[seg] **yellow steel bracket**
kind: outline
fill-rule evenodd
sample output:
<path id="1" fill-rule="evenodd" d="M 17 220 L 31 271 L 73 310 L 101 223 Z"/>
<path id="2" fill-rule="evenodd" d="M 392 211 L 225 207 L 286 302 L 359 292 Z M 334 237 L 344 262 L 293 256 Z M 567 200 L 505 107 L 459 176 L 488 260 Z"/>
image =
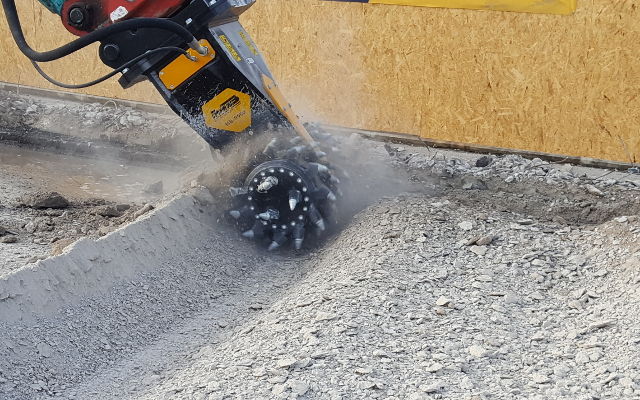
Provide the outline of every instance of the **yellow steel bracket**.
<path id="1" fill-rule="evenodd" d="M 265 75 L 262 75 L 263 84 L 266 92 L 267 92 L 276 106 L 292 125 L 296 131 L 303 139 L 309 143 L 313 143 L 314 141 L 310 134 L 301 122 L 296 114 L 293 110 L 291 104 L 288 103 L 276 83 L 272 79 Z"/>
<path id="2" fill-rule="evenodd" d="M 212 45 L 205 39 L 199 41 L 202 46 L 208 49 L 208 53 L 204 56 L 198 54 L 194 49 L 188 49 L 187 51 L 191 56 L 196 58 L 196 62 L 189 59 L 184 55 L 178 57 L 159 72 L 160 79 L 168 89 L 173 90 L 183 83 L 214 59 L 216 55 Z"/>
<path id="3" fill-rule="evenodd" d="M 478 9 L 481 10 L 506 11 L 535 13 L 554 14 L 571 14 L 576 10 L 577 4 L 577 0 L 369 0 L 368 3 L 388 4 L 446 8 Z"/>

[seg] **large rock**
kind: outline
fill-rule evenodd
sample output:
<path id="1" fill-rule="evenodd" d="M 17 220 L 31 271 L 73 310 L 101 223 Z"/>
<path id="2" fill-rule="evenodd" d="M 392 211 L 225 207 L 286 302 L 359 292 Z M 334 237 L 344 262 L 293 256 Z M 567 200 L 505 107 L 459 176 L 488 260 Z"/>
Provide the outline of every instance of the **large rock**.
<path id="1" fill-rule="evenodd" d="M 66 208 L 70 205 L 69 201 L 57 192 L 37 192 L 32 194 L 23 196 L 22 199 L 22 203 L 26 206 L 37 209 L 45 209 L 49 208 L 56 209 L 61 209 Z"/>
<path id="2" fill-rule="evenodd" d="M 122 216 L 123 212 L 118 209 L 117 206 L 107 205 L 105 206 L 101 206 L 96 208 L 94 212 L 98 215 L 109 218 Z"/>

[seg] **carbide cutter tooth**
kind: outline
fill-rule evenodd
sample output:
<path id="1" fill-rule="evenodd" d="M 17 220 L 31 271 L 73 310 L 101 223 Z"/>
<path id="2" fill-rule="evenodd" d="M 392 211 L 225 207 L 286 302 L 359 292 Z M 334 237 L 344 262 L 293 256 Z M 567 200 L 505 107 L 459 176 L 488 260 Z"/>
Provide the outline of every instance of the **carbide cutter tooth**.
<path id="1" fill-rule="evenodd" d="M 289 202 L 290 210 L 293 211 L 300 202 L 302 198 L 302 195 L 300 191 L 296 190 L 290 190 L 289 193 Z"/>
<path id="2" fill-rule="evenodd" d="M 326 228 L 325 223 L 322 216 L 314 204 L 311 204 L 309 208 L 309 212 L 308 214 L 311 221 L 313 223 L 323 232 Z"/>
<path id="3" fill-rule="evenodd" d="M 230 194 L 233 198 L 234 197 L 245 195 L 248 193 L 248 192 L 246 188 L 238 187 L 231 187 L 229 188 Z"/>
<path id="4" fill-rule="evenodd" d="M 273 240 L 268 249 L 268 251 L 273 251 L 279 248 L 286 243 L 287 239 L 287 234 L 286 230 L 279 230 L 274 233 Z"/>
<path id="5" fill-rule="evenodd" d="M 319 163 L 308 163 L 311 165 L 317 168 L 318 172 L 318 173 L 322 174 L 329 173 L 329 169 L 326 165 Z"/>
<path id="6" fill-rule="evenodd" d="M 333 192 L 327 187 L 323 185 L 321 185 L 313 194 L 314 199 L 322 201 L 323 200 L 337 201 L 337 198 Z"/>
<path id="7" fill-rule="evenodd" d="M 243 233 L 242 236 L 247 237 L 245 238 L 253 239 L 261 237 L 264 235 L 265 226 L 264 225 L 261 221 L 256 221 L 253 226 L 252 229 Z"/>
<path id="8" fill-rule="evenodd" d="M 274 209 L 268 209 L 268 210 L 262 213 L 258 214 L 259 218 L 265 221 L 277 220 L 280 216 L 278 211 Z"/>
<path id="9" fill-rule="evenodd" d="M 306 146 L 302 145 L 298 145 L 300 146 L 295 146 L 287 150 L 287 156 L 291 157 L 295 157 L 303 153 L 306 148 Z"/>
<path id="10" fill-rule="evenodd" d="M 277 150 L 278 139 L 276 137 L 269 142 L 263 151 L 264 154 L 268 154 Z"/>
<path id="11" fill-rule="evenodd" d="M 300 250 L 304 241 L 305 231 L 304 225 L 303 224 L 299 224 L 294 227 L 292 235 L 294 240 L 294 245 L 296 249 L 296 250 Z"/>
<path id="12" fill-rule="evenodd" d="M 229 213 L 233 218 L 237 220 L 243 217 L 248 217 L 253 215 L 253 211 L 251 210 L 249 206 L 243 206 L 241 209 L 237 210 L 233 210 L 229 211 Z"/>
<path id="13" fill-rule="evenodd" d="M 292 145 L 296 145 L 302 142 L 303 138 L 299 136 L 296 136 L 292 138 L 291 137 L 290 142 Z"/>

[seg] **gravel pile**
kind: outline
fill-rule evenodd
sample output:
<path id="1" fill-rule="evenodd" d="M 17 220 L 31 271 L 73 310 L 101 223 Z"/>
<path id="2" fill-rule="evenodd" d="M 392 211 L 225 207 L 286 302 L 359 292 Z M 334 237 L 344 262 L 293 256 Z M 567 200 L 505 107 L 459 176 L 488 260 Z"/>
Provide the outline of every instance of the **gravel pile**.
<path id="1" fill-rule="evenodd" d="M 59 394 L 60 398 L 221 399 L 233 398 L 424 399 L 640 399 L 640 372 L 637 353 L 640 348 L 640 321 L 636 315 L 640 302 L 640 244 L 640 218 L 618 214 L 595 225 L 549 219 L 542 212 L 534 215 L 501 208 L 505 204 L 516 204 L 519 194 L 453 187 L 444 194 L 402 194 L 387 198 L 359 213 L 348 227 L 319 251 L 302 258 L 281 258 L 270 274 L 259 261 L 253 258 L 247 270 L 253 278 L 241 282 L 234 292 L 221 287 L 221 297 L 149 343 Z M 218 248 L 202 249 L 199 259 L 219 259 Z M 228 265 L 248 264 L 242 257 Z M 562 192 L 547 191 L 546 196 L 552 198 Z M 536 190 L 549 189 L 543 183 Z"/>
<path id="2" fill-rule="evenodd" d="M 401 196 L 370 208 L 357 217 L 353 224 L 322 251 L 310 257 L 302 268 L 310 273 L 268 301 L 244 303 L 245 315 L 220 335 L 220 321 L 196 317 L 197 333 L 180 332 L 184 342 L 200 342 L 196 348 L 180 349 L 164 340 L 154 346 L 184 354 L 170 362 L 143 350 L 133 361 L 120 364 L 72 391 L 76 398 L 135 398 L 158 399 L 292 398 L 501 399 L 603 399 L 640 398 L 640 373 L 637 356 L 640 345 L 640 322 L 638 318 L 640 273 L 638 269 L 640 221 L 635 217 L 623 217 L 595 228 L 570 228 L 497 212 L 478 212 L 451 201 L 413 196 Z"/>
<path id="3" fill-rule="evenodd" d="M 554 165 L 547 171 L 537 162 L 511 157 L 492 158 L 486 165 L 476 167 L 477 157 L 457 161 L 416 155 L 388 148 L 401 170 L 396 175 L 377 150 L 363 149 L 378 168 L 352 174 L 353 181 L 369 176 L 362 192 L 372 202 L 321 248 L 307 255 L 256 253 L 225 227 L 193 225 L 210 242 L 180 249 L 157 268 L 50 316 L 0 329 L 0 396 L 11 400 L 28 398 L 97 399 L 135 398 L 140 399 L 316 399 L 640 399 L 640 319 L 637 314 L 640 304 L 640 225 L 637 188 L 619 180 L 609 184 L 567 170 L 572 176 L 558 176 Z M 401 193 L 392 185 L 383 190 L 384 183 L 408 172 L 415 193 Z M 372 197 L 375 190 L 388 196 L 379 201 Z"/>
<path id="4" fill-rule="evenodd" d="M 518 155 L 491 156 L 487 155 L 473 158 L 453 156 L 448 158 L 444 154 L 454 152 L 443 152 L 433 151 L 433 154 L 416 153 L 404 148 L 394 148 L 387 146 L 389 153 L 394 156 L 398 163 L 413 169 L 427 170 L 436 175 L 453 177 L 454 176 L 469 175 L 482 179 L 498 179 L 508 184 L 529 181 L 534 181 L 550 185 L 554 185 L 570 183 L 578 185 L 590 185 L 589 190 L 596 194 L 601 195 L 601 189 L 615 186 L 625 188 L 640 189 L 640 176 L 635 168 L 630 168 L 627 172 L 619 173 L 614 171 L 590 169 L 562 163 L 544 161 L 539 158 L 528 159 Z M 601 172 L 597 175 L 589 174 L 589 170 Z"/>

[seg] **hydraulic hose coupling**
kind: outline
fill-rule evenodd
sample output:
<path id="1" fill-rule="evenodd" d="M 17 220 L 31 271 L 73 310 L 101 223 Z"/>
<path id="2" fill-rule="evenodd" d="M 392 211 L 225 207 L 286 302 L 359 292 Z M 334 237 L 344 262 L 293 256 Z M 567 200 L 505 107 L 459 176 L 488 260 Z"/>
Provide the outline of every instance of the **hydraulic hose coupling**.
<path id="1" fill-rule="evenodd" d="M 209 48 L 202 46 L 198 40 L 194 38 L 189 44 L 189 47 L 197 52 L 202 56 L 206 56 L 209 52 Z"/>

